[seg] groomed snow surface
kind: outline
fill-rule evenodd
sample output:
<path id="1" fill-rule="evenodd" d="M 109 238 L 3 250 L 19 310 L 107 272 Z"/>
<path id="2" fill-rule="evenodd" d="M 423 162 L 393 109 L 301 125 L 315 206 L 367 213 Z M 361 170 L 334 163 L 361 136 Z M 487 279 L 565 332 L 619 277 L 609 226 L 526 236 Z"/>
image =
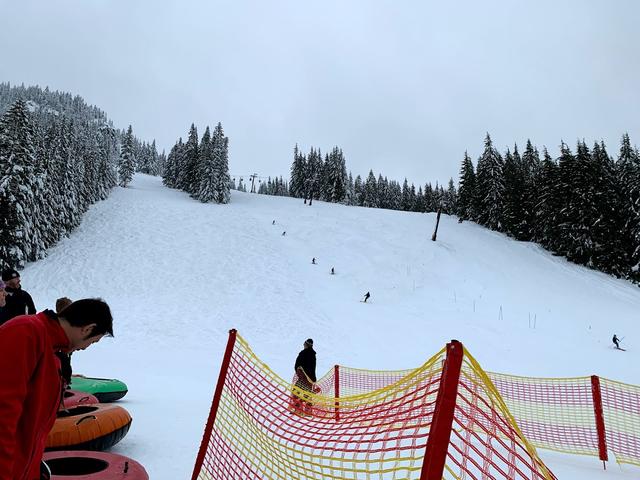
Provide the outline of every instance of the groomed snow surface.
<path id="1" fill-rule="evenodd" d="M 138 175 L 128 189 L 117 188 L 108 199 L 93 206 L 76 232 L 52 250 L 47 258 L 29 266 L 22 272 L 23 287 L 32 294 L 39 310 L 53 306 L 57 297 L 102 297 L 113 307 L 115 336 L 73 356 L 74 371 L 86 375 L 121 379 L 129 385 L 129 393 L 121 403 L 135 419 L 127 437 L 113 450 L 142 462 L 153 480 L 190 479 L 230 328 L 236 328 L 265 362 L 284 378 L 291 378 L 295 358 L 307 336 L 314 338 L 320 376 L 335 364 L 371 369 L 406 369 L 422 364 L 452 338 L 460 339 L 486 370 L 526 376 L 562 377 L 596 375 L 640 385 L 640 287 L 569 263 L 529 243 L 517 242 L 473 224 L 442 215 L 437 243 L 430 240 L 436 215 L 361 208 L 315 202 L 310 208 L 300 200 L 234 192 L 229 205 L 200 204 L 183 193 L 163 187 L 160 178 Z M 539 451 L 559 479 L 630 479 L 640 477 L 640 469 L 609 462 L 605 473 L 598 459 Z M 612 334 L 625 338 L 626 353 L 611 349 Z M 359 302 L 367 291 L 371 291 L 371 304 Z"/>

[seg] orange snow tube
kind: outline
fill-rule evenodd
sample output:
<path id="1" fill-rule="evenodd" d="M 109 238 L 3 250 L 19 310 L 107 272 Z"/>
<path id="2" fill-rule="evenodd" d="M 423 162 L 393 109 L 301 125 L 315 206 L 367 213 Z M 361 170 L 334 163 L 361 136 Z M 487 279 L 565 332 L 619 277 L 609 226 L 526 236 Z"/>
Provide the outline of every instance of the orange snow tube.
<path id="1" fill-rule="evenodd" d="M 128 412 L 122 407 L 115 405 L 96 404 L 96 405 L 74 407 L 68 410 L 59 411 L 54 425 L 47 438 L 46 445 L 46 450 L 93 450 L 102 451 L 110 448 L 124 438 L 130 427 L 132 419 Z"/>

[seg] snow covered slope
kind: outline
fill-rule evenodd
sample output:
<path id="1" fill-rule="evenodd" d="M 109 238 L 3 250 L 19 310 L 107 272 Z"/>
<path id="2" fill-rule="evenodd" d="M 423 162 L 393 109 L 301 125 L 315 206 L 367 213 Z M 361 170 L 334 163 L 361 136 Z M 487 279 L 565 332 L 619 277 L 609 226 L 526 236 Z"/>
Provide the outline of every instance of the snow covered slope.
<path id="1" fill-rule="evenodd" d="M 56 298 L 100 296 L 109 302 L 114 312 L 116 336 L 72 357 L 76 373 L 123 379 L 131 389 L 123 404 L 135 418 L 129 435 L 115 450 L 143 462 L 154 480 L 189 478 L 199 446 L 229 328 L 237 328 L 263 360 L 284 378 L 291 378 L 295 357 L 307 336 L 315 340 L 320 375 L 336 364 L 375 369 L 399 369 L 417 367 L 453 338 L 460 339 L 486 370 L 522 375 L 562 377 L 595 374 L 640 385 L 640 288 L 556 258 L 535 245 L 515 241 L 467 222 L 442 216 L 437 243 L 430 240 L 436 215 L 350 207 L 316 202 L 310 208 L 299 200 L 233 192 L 231 205 L 200 204 L 179 191 L 165 189 L 158 178 L 138 175 L 128 189 L 116 189 L 109 199 L 92 206 L 77 231 L 50 252 L 49 257 L 22 271 L 23 287 L 32 294 L 39 309 L 53 306 Z M 639 478 L 640 469 L 612 464 L 605 473 L 597 459 L 540 452 L 559 478 Z M 609 343 L 614 332 L 623 337 L 627 352 L 614 351 Z M 370 290 L 371 304 L 358 301 Z"/>

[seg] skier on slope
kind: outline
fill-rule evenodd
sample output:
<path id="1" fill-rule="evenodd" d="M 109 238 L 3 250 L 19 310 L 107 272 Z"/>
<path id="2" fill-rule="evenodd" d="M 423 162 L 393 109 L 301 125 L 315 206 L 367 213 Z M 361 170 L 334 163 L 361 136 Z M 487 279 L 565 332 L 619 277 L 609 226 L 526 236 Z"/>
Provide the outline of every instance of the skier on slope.
<path id="1" fill-rule="evenodd" d="M 367 292 L 364 297 L 364 302 L 365 304 L 370 297 L 370 292 Z"/>
<path id="2" fill-rule="evenodd" d="M 615 344 L 615 348 L 617 349 L 621 349 L 619 343 L 621 341 L 617 336 L 615 333 L 612 339 L 613 343 Z"/>

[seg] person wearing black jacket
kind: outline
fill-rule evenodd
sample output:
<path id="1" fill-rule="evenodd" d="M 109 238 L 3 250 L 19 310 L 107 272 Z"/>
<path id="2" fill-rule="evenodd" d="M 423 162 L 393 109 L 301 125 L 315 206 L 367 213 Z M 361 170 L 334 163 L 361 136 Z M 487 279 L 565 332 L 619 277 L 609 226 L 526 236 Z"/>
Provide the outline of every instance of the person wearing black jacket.
<path id="1" fill-rule="evenodd" d="M 307 339 L 304 343 L 304 348 L 298 355 L 295 364 L 295 370 L 299 377 L 304 379 L 305 375 L 312 382 L 316 383 L 316 353 L 313 348 L 313 339 Z M 300 372 L 301 369 L 303 373 Z"/>
<path id="2" fill-rule="evenodd" d="M 304 349 L 298 355 L 294 367 L 297 379 L 295 385 L 299 388 L 305 391 L 313 392 L 313 385 L 316 381 L 316 353 L 313 348 L 313 340 L 309 338 L 304 343 Z M 309 400 L 309 396 L 305 394 L 302 397 L 302 405 L 300 405 L 300 400 L 295 401 L 297 402 L 296 410 L 300 413 L 307 415 L 311 415 L 312 404 Z"/>
<path id="3" fill-rule="evenodd" d="M 28 314 L 32 315 L 36 313 L 36 309 L 32 298 L 30 294 L 21 288 L 20 277 L 19 273 L 13 269 L 5 269 L 2 273 L 2 279 L 5 283 L 5 290 L 7 294 L 6 305 L 3 310 L 3 317 L 0 322 L 3 323 L 17 316 Z"/>

